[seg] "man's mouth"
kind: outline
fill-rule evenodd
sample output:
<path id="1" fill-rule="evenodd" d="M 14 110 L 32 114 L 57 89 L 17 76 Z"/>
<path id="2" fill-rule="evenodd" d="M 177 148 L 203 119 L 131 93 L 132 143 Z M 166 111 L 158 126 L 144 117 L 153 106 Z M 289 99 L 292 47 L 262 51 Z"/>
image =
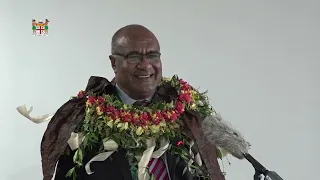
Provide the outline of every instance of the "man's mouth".
<path id="1" fill-rule="evenodd" d="M 140 79 L 145 79 L 149 78 L 153 76 L 153 74 L 149 74 L 151 75 L 133 75 L 136 77 Z"/>

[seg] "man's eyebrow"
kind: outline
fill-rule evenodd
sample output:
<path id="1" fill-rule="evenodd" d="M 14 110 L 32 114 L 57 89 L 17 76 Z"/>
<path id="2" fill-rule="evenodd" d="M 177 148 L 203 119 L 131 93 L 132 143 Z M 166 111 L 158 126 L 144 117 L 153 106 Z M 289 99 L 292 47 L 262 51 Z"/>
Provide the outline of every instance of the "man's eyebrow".
<path id="1" fill-rule="evenodd" d="M 147 54 L 160 54 L 160 52 L 158 51 L 151 51 L 147 52 Z"/>
<path id="2" fill-rule="evenodd" d="M 141 54 L 140 52 L 136 51 L 132 51 L 128 53 L 127 52 L 127 57 L 128 55 Z M 158 51 L 150 51 L 145 54 L 160 54 L 160 52 Z"/>
<path id="3" fill-rule="evenodd" d="M 138 54 L 142 54 L 137 51 L 130 51 L 132 52 L 128 52 L 127 55 L 127 56 L 129 55 Z"/>

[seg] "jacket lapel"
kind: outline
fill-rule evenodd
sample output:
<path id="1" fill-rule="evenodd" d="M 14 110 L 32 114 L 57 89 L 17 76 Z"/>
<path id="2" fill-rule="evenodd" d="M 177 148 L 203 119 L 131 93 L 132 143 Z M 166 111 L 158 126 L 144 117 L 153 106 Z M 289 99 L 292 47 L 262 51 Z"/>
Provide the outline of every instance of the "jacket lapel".
<path id="1" fill-rule="evenodd" d="M 123 180 L 133 180 L 132 176 L 131 175 L 130 169 L 128 161 L 126 157 L 126 153 L 125 150 L 121 149 L 116 153 L 114 155 L 114 161 L 121 170 L 123 178 L 125 179 Z"/>

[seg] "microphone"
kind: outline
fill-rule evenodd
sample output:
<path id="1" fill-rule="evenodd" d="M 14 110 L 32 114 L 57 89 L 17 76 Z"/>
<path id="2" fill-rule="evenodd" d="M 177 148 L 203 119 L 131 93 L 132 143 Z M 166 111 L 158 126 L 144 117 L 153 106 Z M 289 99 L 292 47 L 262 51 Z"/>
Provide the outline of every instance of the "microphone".
<path id="1" fill-rule="evenodd" d="M 227 122 L 223 120 L 219 114 L 213 114 L 215 115 L 208 116 L 202 121 L 201 125 L 201 129 L 208 143 L 215 144 L 221 151 L 224 157 L 228 153 L 235 157 L 239 159 L 245 159 L 249 161 L 253 166 L 255 170 L 254 180 L 260 180 L 262 175 L 265 177 L 264 180 L 283 180 L 276 172 L 268 170 L 263 166 L 255 159 L 248 153 L 251 144 L 245 140 L 241 133 L 235 129 Z"/>
<path id="2" fill-rule="evenodd" d="M 264 180 L 283 180 L 276 172 L 267 170 L 263 165 L 262 165 L 254 158 L 249 154 L 245 154 L 244 157 L 251 163 L 255 170 L 254 179 L 255 180 L 261 180 L 262 175 L 264 176 Z"/>

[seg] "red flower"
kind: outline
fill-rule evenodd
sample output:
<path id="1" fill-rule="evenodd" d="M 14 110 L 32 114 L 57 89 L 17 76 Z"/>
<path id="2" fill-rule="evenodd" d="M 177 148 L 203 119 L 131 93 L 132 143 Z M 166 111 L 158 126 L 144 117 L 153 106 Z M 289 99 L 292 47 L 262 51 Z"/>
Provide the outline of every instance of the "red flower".
<path id="1" fill-rule="evenodd" d="M 185 90 L 185 91 L 190 89 L 191 87 L 187 82 L 181 79 L 180 78 L 179 83 L 181 87 L 181 90 Z"/>
<path id="2" fill-rule="evenodd" d="M 183 93 L 179 95 L 179 100 L 188 102 L 189 104 L 192 100 L 191 95 L 190 93 Z"/>
<path id="3" fill-rule="evenodd" d="M 144 126 L 142 127 L 146 126 L 147 122 L 150 118 L 149 114 L 146 112 L 142 112 L 137 120 L 133 120 L 137 122 L 135 123 L 140 126 Z"/>
<path id="4" fill-rule="evenodd" d="M 169 113 L 171 113 L 170 119 L 171 121 L 175 121 L 178 117 L 176 113 L 176 112 L 173 111 Z"/>
<path id="5" fill-rule="evenodd" d="M 90 106 L 94 105 L 95 103 L 95 99 L 96 101 L 95 97 L 91 96 L 89 96 L 87 102 Z"/>
<path id="6" fill-rule="evenodd" d="M 137 117 L 133 117 L 132 120 L 132 122 L 136 124 L 137 125 L 139 125 L 139 118 Z"/>
<path id="7" fill-rule="evenodd" d="M 109 114 L 112 119 L 113 120 L 117 120 L 115 119 L 119 118 L 119 116 L 120 112 L 112 106 L 107 106 L 109 107 L 104 108 L 104 112 L 107 114 Z"/>
<path id="8" fill-rule="evenodd" d="M 112 117 L 114 120 L 119 118 L 120 116 L 120 111 L 117 110 L 113 112 Z"/>
<path id="9" fill-rule="evenodd" d="M 98 103 L 100 103 L 100 104 L 104 102 L 104 98 L 101 96 L 100 95 L 97 99 Z"/>
<path id="10" fill-rule="evenodd" d="M 184 112 L 184 107 L 183 103 L 182 103 L 179 101 L 177 101 L 176 106 L 175 108 L 178 113 L 181 114 Z"/>
<path id="11" fill-rule="evenodd" d="M 140 116 L 140 120 L 144 122 L 147 122 L 149 118 L 149 116 L 147 112 L 142 112 Z"/>
<path id="12" fill-rule="evenodd" d="M 183 140 L 182 142 L 181 140 L 177 142 L 177 146 L 179 147 L 183 144 Z"/>
<path id="13" fill-rule="evenodd" d="M 77 94 L 78 99 L 79 98 L 83 98 L 85 96 L 86 92 L 82 90 Z"/>
<path id="14" fill-rule="evenodd" d="M 162 116 L 161 112 L 156 112 L 155 114 L 154 123 L 155 125 L 159 125 L 162 120 Z"/>
<path id="15" fill-rule="evenodd" d="M 187 82 L 182 79 L 179 79 L 179 83 L 182 85 L 186 84 Z"/>
<path id="16" fill-rule="evenodd" d="M 164 111 L 161 113 L 163 118 L 164 118 L 166 122 L 168 122 L 170 118 L 167 112 L 165 111 Z"/>
<path id="17" fill-rule="evenodd" d="M 106 112 L 109 113 L 107 112 L 112 113 L 118 111 L 112 106 L 107 106 L 109 107 L 105 108 L 105 112 Z"/>
<path id="18" fill-rule="evenodd" d="M 192 87 L 190 85 L 186 83 L 187 84 L 182 85 L 181 88 L 181 89 L 186 91 L 190 89 Z"/>
<path id="19" fill-rule="evenodd" d="M 125 112 L 121 114 L 121 119 L 125 122 L 131 122 L 132 116 L 129 112 Z"/>
<path id="20" fill-rule="evenodd" d="M 161 119 L 162 117 L 162 115 L 160 111 L 159 111 L 154 114 L 156 114 L 156 118 Z"/>

